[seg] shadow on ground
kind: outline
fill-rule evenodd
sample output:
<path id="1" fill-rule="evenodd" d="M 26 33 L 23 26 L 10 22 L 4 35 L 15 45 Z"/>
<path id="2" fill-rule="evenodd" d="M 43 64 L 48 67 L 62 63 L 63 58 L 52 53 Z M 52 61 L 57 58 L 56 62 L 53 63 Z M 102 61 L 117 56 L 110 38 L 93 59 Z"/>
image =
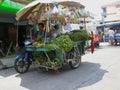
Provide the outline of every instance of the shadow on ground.
<path id="1" fill-rule="evenodd" d="M 15 70 L 14 69 L 14 68 L 10 69 L 6 69 L 0 70 L 0 76 L 5 77 L 6 77 L 16 74 Z"/>
<path id="2" fill-rule="evenodd" d="M 73 89 L 84 87 L 92 85 L 102 80 L 103 77 L 106 72 L 107 74 L 107 71 L 100 68 L 100 64 L 96 63 L 84 62 L 82 62 L 81 66 L 77 69 L 72 70 L 68 67 L 70 66 L 65 65 L 59 72 L 51 71 L 53 70 L 48 71 L 44 70 L 39 70 L 39 71 L 35 68 L 31 68 L 29 71 L 29 72 L 22 74 L 16 75 L 16 77 L 20 77 L 21 79 L 21 84 L 20 84 L 21 86 L 30 90 L 75 90 Z"/>

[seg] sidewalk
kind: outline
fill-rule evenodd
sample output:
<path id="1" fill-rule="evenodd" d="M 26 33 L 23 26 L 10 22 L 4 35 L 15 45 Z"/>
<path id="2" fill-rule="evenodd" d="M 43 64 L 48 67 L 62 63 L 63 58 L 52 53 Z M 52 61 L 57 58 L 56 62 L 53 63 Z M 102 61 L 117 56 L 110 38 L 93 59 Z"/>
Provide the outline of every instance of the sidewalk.
<path id="1" fill-rule="evenodd" d="M 14 63 L 16 55 L 11 55 L 6 57 L 0 58 L 0 69 L 5 69 L 10 68 L 14 66 Z"/>

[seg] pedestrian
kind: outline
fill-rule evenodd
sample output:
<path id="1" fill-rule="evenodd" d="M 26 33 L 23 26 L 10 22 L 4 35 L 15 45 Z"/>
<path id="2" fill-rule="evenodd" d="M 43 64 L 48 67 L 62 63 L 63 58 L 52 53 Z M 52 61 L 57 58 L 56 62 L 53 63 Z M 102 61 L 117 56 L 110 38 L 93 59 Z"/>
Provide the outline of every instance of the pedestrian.
<path id="1" fill-rule="evenodd" d="M 113 29 L 114 28 L 110 28 L 108 31 L 109 39 L 110 44 L 113 45 L 114 45 L 114 33 L 115 33 Z"/>
<path id="2" fill-rule="evenodd" d="M 105 34 L 103 34 L 103 42 L 107 42 L 105 40 Z"/>
<path id="3" fill-rule="evenodd" d="M 115 36 L 114 41 L 116 46 L 118 42 L 119 43 L 120 43 L 118 38 L 117 39 L 116 36 L 117 34 L 117 37 L 119 36 L 120 30 L 118 26 L 115 30 Z"/>

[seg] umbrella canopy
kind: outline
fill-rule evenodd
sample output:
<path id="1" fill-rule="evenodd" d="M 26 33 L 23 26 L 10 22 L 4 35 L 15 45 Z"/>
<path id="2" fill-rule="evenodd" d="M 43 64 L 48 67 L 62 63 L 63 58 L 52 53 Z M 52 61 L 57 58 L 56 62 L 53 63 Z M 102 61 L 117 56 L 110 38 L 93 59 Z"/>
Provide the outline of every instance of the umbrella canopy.
<path id="1" fill-rule="evenodd" d="M 71 0 L 65 0 L 67 1 L 63 1 L 59 3 L 65 6 L 75 7 L 84 8 L 84 5 L 80 4 L 80 2 L 76 2 Z"/>
<path id="2" fill-rule="evenodd" d="M 17 21 L 21 20 L 28 19 L 29 16 L 32 15 L 36 17 L 37 16 L 38 18 L 38 15 L 39 17 L 38 12 L 39 14 L 44 12 L 42 10 L 44 9 L 44 11 L 47 9 L 48 5 L 57 4 L 59 4 L 65 6 L 72 7 L 76 7 L 81 8 L 79 7 L 84 7 L 84 6 L 77 2 L 69 0 L 37 0 L 27 5 L 18 12 L 17 12 L 16 16 L 16 20 L 19 20 Z"/>

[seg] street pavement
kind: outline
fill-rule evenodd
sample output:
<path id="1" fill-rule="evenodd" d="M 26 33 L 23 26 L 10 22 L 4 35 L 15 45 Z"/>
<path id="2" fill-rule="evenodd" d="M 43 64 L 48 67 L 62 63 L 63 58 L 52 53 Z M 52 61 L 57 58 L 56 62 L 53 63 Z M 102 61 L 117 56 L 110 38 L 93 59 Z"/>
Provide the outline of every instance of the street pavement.
<path id="1" fill-rule="evenodd" d="M 77 69 L 71 70 L 67 65 L 63 67 L 63 69 L 58 72 L 51 71 L 46 71 L 41 69 L 39 70 L 35 67 L 31 67 L 27 73 L 21 74 L 16 73 L 16 72 L 13 67 L 8 69 L 2 70 L 0 72 L 0 90 L 120 90 L 120 84 L 119 86 L 120 76 L 120 69 L 119 71 L 120 65 L 120 56 L 119 58 L 120 52 L 120 46 L 111 46 L 107 43 L 101 43 L 99 48 L 95 49 L 95 51 L 93 54 L 89 52 L 86 52 L 86 54 L 82 56 L 82 61 L 81 66 Z"/>
<path id="2" fill-rule="evenodd" d="M 0 58 L 0 69 L 5 69 L 13 67 L 16 55 L 11 55 L 9 56 Z"/>

